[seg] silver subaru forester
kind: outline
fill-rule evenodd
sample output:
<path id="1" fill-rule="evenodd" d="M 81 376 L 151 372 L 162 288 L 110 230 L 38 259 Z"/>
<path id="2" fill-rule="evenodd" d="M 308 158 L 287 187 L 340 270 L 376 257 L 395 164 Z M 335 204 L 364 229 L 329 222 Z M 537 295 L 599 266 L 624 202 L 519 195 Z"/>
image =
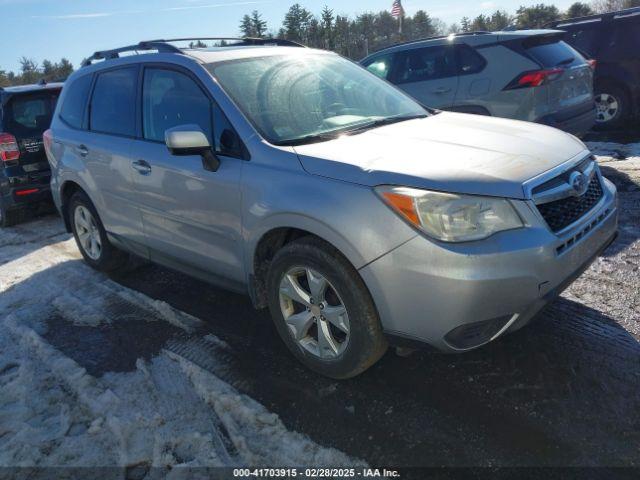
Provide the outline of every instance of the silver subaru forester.
<path id="1" fill-rule="evenodd" d="M 269 307 L 277 330 L 293 354 L 307 366 L 329 377 L 348 378 L 365 370 L 381 357 L 389 345 L 404 346 L 427 343 L 447 352 L 461 352 L 480 346 L 527 324 L 542 307 L 561 292 L 613 240 L 617 230 L 616 189 L 601 173 L 589 150 L 576 138 L 553 128 L 520 121 L 427 110 L 399 90 L 355 64 L 333 53 L 300 47 L 287 41 L 246 39 L 220 47 L 183 50 L 170 41 L 156 41 L 96 54 L 67 81 L 44 143 L 52 169 L 52 190 L 55 202 L 88 265 L 105 271 L 119 267 L 128 252 L 235 291 L 248 293 L 257 308 Z M 121 55 L 134 49 L 139 55 Z"/>

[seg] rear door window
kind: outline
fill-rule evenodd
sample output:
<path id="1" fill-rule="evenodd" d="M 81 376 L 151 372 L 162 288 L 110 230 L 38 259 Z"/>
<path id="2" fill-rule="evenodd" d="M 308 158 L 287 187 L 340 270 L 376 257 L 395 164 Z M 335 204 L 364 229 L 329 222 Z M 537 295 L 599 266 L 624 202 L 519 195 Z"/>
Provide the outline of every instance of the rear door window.
<path id="1" fill-rule="evenodd" d="M 584 63 L 584 59 L 578 52 L 565 42 L 560 40 L 556 37 L 549 38 L 543 37 L 536 37 L 534 36 L 524 41 L 523 46 L 529 55 L 540 64 L 544 68 L 552 68 L 561 66 L 565 67 Z"/>
<path id="2" fill-rule="evenodd" d="M 49 93 L 23 94 L 17 95 L 11 99 L 5 109 L 4 117 L 5 127 L 11 133 L 19 137 L 36 136 L 41 135 L 50 125 L 52 117 L 56 104 L 59 91 Z"/>
<path id="3" fill-rule="evenodd" d="M 455 52 L 452 46 L 446 45 L 415 49 L 406 51 L 399 55 L 396 81 L 399 83 L 407 83 L 427 81 L 454 76 L 456 75 L 456 67 Z"/>
<path id="4" fill-rule="evenodd" d="M 87 101 L 92 80 L 92 75 L 85 75 L 74 80 L 70 85 L 66 86 L 66 90 L 63 103 L 60 110 L 60 118 L 70 126 L 78 129 L 82 128 Z"/>
<path id="5" fill-rule="evenodd" d="M 111 70 L 98 74 L 93 92 L 90 111 L 90 129 L 97 132 L 132 137 L 136 135 L 136 92 L 138 73 L 138 66 Z"/>

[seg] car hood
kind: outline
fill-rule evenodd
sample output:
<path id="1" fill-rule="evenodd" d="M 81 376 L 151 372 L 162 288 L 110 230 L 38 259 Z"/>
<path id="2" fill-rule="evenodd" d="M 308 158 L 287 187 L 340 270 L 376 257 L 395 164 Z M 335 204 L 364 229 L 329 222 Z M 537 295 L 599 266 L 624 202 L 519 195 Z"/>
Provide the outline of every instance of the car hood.
<path id="1" fill-rule="evenodd" d="M 426 118 L 402 122 L 318 143 L 296 146 L 295 150 L 305 170 L 312 174 L 370 186 L 391 184 L 453 192 L 517 198 L 526 198 L 522 183 L 587 151 L 585 145 L 575 137 L 556 129 L 532 123 L 474 115 L 443 112 Z"/>

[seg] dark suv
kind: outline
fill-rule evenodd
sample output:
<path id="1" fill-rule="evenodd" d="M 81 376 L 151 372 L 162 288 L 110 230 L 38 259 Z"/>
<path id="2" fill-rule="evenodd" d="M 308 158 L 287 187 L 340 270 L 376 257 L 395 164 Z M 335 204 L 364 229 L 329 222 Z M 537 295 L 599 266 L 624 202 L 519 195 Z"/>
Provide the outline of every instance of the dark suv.
<path id="1" fill-rule="evenodd" d="M 5 227 L 13 225 L 21 221 L 27 209 L 31 209 L 51 200 L 49 183 L 50 179 L 50 170 L 43 144 L 43 133 L 49 127 L 55 106 L 62 87 L 61 83 L 42 84 L 0 88 L 0 226 Z"/>
<path id="2" fill-rule="evenodd" d="M 629 120 L 640 115 L 640 7 L 620 11 L 553 22 L 550 27 L 567 31 L 564 41 L 597 62 L 595 73 L 595 96 L 597 112 L 597 124 L 603 127 L 619 128 Z"/>

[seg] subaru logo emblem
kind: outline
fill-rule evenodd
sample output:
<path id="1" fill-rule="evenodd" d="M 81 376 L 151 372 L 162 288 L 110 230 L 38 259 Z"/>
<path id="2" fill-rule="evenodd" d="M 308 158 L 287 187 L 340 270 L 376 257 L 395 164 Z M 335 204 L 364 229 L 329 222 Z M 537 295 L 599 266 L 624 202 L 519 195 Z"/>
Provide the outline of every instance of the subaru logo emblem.
<path id="1" fill-rule="evenodd" d="M 571 187 L 572 187 L 574 191 L 574 195 L 578 196 L 582 196 L 586 192 L 588 188 L 588 179 L 582 172 L 576 171 L 570 175 L 569 179 L 569 183 Z"/>

